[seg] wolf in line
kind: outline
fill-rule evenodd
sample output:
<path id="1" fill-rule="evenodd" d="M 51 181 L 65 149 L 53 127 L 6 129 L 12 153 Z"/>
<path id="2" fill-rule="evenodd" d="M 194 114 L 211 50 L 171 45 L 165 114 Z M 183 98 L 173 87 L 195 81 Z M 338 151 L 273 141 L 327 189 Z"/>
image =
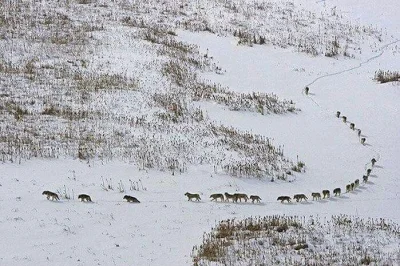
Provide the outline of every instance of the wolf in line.
<path id="1" fill-rule="evenodd" d="M 327 196 L 328 199 L 330 196 L 330 191 L 328 190 L 324 190 L 322 191 L 324 200 Z"/>
<path id="2" fill-rule="evenodd" d="M 80 201 L 92 202 L 91 197 L 89 195 L 85 194 L 80 194 L 78 197 L 78 199 L 82 200 Z"/>
<path id="3" fill-rule="evenodd" d="M 210 197 L 211 199 L 212 197 L 211 201 L 215 200 L 216 201 L 219 199 L 222 201 L 226 200 L 224 199 L 224 195 L 220 193 L 215 193 L 217 194 L 211 194 Z"/>
<path id="4" fill-rule="evenodd" d="M 229 199 L 232 199 L 232 202 L 234 202 L 235 198 L 234 194 L 230 194 L 226 192 L 224 193 L 225 197 L 225 201 L 229 202 Z"/>
<path id="5" fill-rule="evenodd" d="M 336 196 L 340 196 L 341 192 L 341 189 L 339 188 L 335 188 L 333 191 L 333 192 L 335 195 Z"/>
<path id="6" fill-rule="evenodd" d="M 190 200 L 195 199 L 196 201 L 200 201 L 201 199 L 199 194 L 193 194 L 188 192 L 187 191 L 184 195 L 188 197 L 188 201 L 192 201 Z"/>
<path id="7" fill-rule="evenodd" d="M 259 203 L 261 202 L 261 198 L 259 196 L 255 195 L 251 195 L 250 198 L 252 201 L 253 204 L 255 201 Z"/>
<path id="8" fill-rule="evenodd" d="M 297 194 L 292 198 L 296 199 L 296 203 L 297 202 L 304 200 L 306 201 L 308 198 L 307 199 L 306 195 L 302 194 Z"/>
<path id="9" fill-rule="evenodd" d="M 43 191 L 42 195 L 46 195 L 47 199 L 50 200 L 50 199 L 53 200 L 60 200 L 57 194 L 53 192 L 49 191 Z"/>
<path id="10" fill-rule="evenodd" d="M 370 175 L 372 171 L 372 169 L 367 169 L 367 176 L 371 176 Z"/>
<path id="11" fill-rule="evenodd" d="M 238 199 L 241 203 L 242 199 L 243 199 L 246 203 L 248 199 L 249 199 L 247 195 L 243 193 L 235 193 L 234 196 L 234 202 L 238 202 Z"/>
<path id="12" fill-rule="evenodd" d="M 280 200 L 282 204 L 285 200 L 286 201 L 289 202 L 287 203 L 291 202 L 291 198 L 288 196 L 280 196 L 276 199 L 279 200 Z"/>
<path id="13" fill-rule="evenodd" d="M 311 193 L 313 200 L 320 200 L 321 198 L 321 194 L 318 192 L 314 192 L 312 193 Z"/>
<path id="14" fill-rule="evenodd" d="M 126 195 L 122 198 L 128 201 L 126 202 L 136 203 L 140 203 L 140 201 L 136 198 L 132 196 Z"/>

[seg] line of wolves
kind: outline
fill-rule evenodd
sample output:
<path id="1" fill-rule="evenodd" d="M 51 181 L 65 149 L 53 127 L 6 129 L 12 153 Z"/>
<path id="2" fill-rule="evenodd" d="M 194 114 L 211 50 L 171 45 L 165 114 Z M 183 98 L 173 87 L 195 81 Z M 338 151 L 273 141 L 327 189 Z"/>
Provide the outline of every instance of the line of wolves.
<path id="1" fill-rule="evenodd" d="M 246 202 L 250 199 L 252 203 L 257 202 L 261 202 L 261 198 L 256 195 L 251 195 L 249 198 L 245 193 L 241 193 L 230 194 L 226 192 L 224 194 L 220 193 L 212 194 L 210 195 L 211 201 L 217 201 L 219 198 L 222 203 L 222 201 L 229 202 L 229 199 L 236 203 L 239 201 L 242 202 L 242 198 Z M 331 197 L 330 196 L 330 190 L 322 190 L 322 197 L 320 192 L 312 192 L 311 195 L 313 200 L 319 200 Z M 346 192 L 352 191 L 360 185 L 359 179 L 357 179 L 351 183 L 346 185 Z M 202 200 L 199 194 L 186 192 L 184 195 L 188 197 L 188 201 L 192 201 L 192 199 L 198 201 Z M 297 202 L 301 202 L 302 200 L 306 200 L 309 198 L 304 194 L 296 194 L 292 197 Z M 282 202 L 291 202 L 291 196 L 280 196 L 276 199 Z M 368 178 L 372 171 L 372 168 L 367 169 L 367 174 L 363 176 L 363 182 L 366 183 L 368 182 Z M 340 196 L 341 192 L 341 188 L 335 188 L 332 193 L 336 196 Z M 374 157 L 371 161 L 372 167 L 376 163 L 376 159 Z"/>
<path id="2" fill-rule="evenodd" d="M 366 138 L 361 136 L 361 129 L 358 129 L 356 130 L 355 126 L 355 123 L 352 123 L 351 121 L 350 126 L 350 130 L 351 128 L 354 132 L 355 130 L 357 131 L 358 138 L 359 136 L 360 142 L 361 144 L 365 145 L 366 139 Z M 341 117 L 341 112 L 339 111 L 336 112 L 336 117 L 338 118 L 342 118 L 342 120 L 344 123 L 348 123 L 347 118 L 347 117 L 342 115 Z"/>
<path id="3" fill-rule="evenodd" d="M 220 193 L 210 194 L 211 201 L 218 201 L 219 198 L 221 202 L 228 202 L 231 200 L 236 203 L 242 201 L 246 202 L 250 199 L 254 204 L 256 202 L 261 203 L 261 198 L 256 195 L 250 195 L 250 197 L 243 193 L 238 193 L 230 194 L 226 192 L 224 194 Z M 315 192 L 311 193 L 313 200 L 321 200 L 321 198 L 325 199 L 330 197 L 330 190 L 323 190 L 322 192 L 323 198 L 320 192 Z M 48 200 L 60 200 L 58 194 L 50 191 L 43 191 L 41 194 L 46 196 Z M 199 194 L 186 192 L 184 195 L 188 197 L 188 201 L 192 201 L 192 199 L 198 201 L 202 200 Z M 352 191 L 359 186 L 359 179 L 356 179 L 354 182 L 346 185 L 346 192 Z M 133 203 L 141 203 L 138 199 L 134 197 L 126 194 L 123 198 L 125 201 Z M 305 194 L 296 194 L 292 197 L 298 202 L 309 199 Z M 89 202 L 93 202 L 90 196 L 86 194 L 79 194 L 78 197 L 79 200 Z M 280 196 L 276 199 L 282 202 L 291 202 L 291 196 Z M 372 170 L 370 167 L 367 171 L 366 175 L 363 176 L 363 182 L 367 183 Z M 341 192 L 341 188 L 336 188 L 332 191 L 335 196 L 340 196 Z M 371 161 L 372 167 L 374 166 L 377 161 L 374 157 Z"/>
<path id="4" fill-rule="evenodd" d="M 359 186 L 359 179 L 356 179 L 354 182 L 346 185 L 346 192 L 348 192 L 352 191 L 357 187 Z M 303 200 L 307 200 L 308 198 L 303 194 L 296 194 L 293 198 L 298 202 Z M 282 203 L 285 201 L 290 202 L 291 202 L 291 198 L 288 196 L 280 196 L 276 199 Z M 361 144 L 365 145 L 366 139 L 366 138 L 361 136 L 361 129 L 357 129 L 357 134 L 360 139 Z M 321 198 L 321 193 L 317 192 L 312 192 L 311 195 L 314 201 L 315 200 L 320 200 Z M 346 116 L 341 116 L 341 112 L 337 110 L 336 116 L 337 118 L 341 118 L 344 123 L 348 122 Z M 372 170 L 373 169 L 369 168 L 366 175 L 363 175 L 363 182 L 366 183 L 368 182 L 368 178 Z M 330 191 L 328 190 L 323 190 L 322 193 L 324 199 L 330 197 Z M 336 196 L 340 196 L 341 192 L 341 188 L 336 188 L 332 191 L 335 195 Z M 371 160 L 372 167 L 374 166 L 377 161 L 374 157 Z M 356 130 L 355 125 L 354 123 L 350 123 L 350 129 L 355 130 Z M 305 90 L 306 94 L 308 94 L 310 88 L 306 87 Z"/>
<path id="5" fill-rule="evenodd" d="M 60 200 L 58 194 L 50 191 L 43 191 L 42 194 L 46 196 L 48 200 L 56 200 L 56 201 Z M 140 201 L 136 198 L 132 196 L 128 195 L 126 195 L 122 198 L 128 202 L 135 203 L 140 203 Z M 86 194 L 80 194 L 79 193 L 78 198 L 81 201 L 92 202 L 92 200 L 90 196 Z"/>
<path id="6" fill-rule="evenodd" d="M 321 193 L 317 192 L 312 192 L 311 195 L 313 200 L 319 200 L 327 198 L 331 197 L 330 196 L 330 191 L 328 190 L 323 190 L 322 193 L 323 197 L 321 197 Z M 360 184 L 359 178 L 355 180 L 355 181 L 351 183 L 346 185 L 346 192 L 350 192 L 357 188 Z M 308 199 L 305 194 L 295 194 L 293 198 L 297 202 Z M 285 201 L 287 202 L 291 202 L 291 197 L 287 196 L 280 196 L 276 199 L 282 203 Z M 366 175 L 363 175 L 363 183 L 367 183 L 372 170 L 370 167 L 369 169 L 367 169 Z M 335 188 L 332 193 L 336 196 L 340 196 L 341 192 L 341 188 Z M 374 166 L 377 161 L 374 157 L 371 161 L 372 166 Z"/>
<path id="7" fill-rule="evenodd" d="M 361 137 L 361 129 L 357 129 L 357 134 L 360 140 L 360 143 L 364 145 L 365 145 L 366 139 L 365 137 Z M 347 118 L 346 116 L 341 116 L 341 112 L 339 111 L 336 112 L 336 117 L 338 118 L 342 118 L 342 120 L 344 123 L 348 123 Z M 355 130 L 356 130 L 355 125 L 355 123 L 350 123 L 350 129 Z M 304 90 L 306 95 L 310 94 L 309 93 L 309 88 L 307 85 Z"/>
<path id="8" fill-rule="evenodd" d="M 260 203 L 261 202 L 261 198 L 259 196 L 255 195 L 250 195 L 250 197 L 246 196 L 248 195 L 243 193 L 238 193 L 230 194 L 226 192 L 224 194 L 220 193 L 210 194 L 211 201 L 218 201 L 219 198 L 221 202 L 228 202 L 231 200 L 236 203 L 239 201 L 242 202 L 242 199 L 245 203 L 249 200 L 251 200 L 253 204 L 254 203 L 256 202 Z M 187 196 L 189 202 L 193 199 L 197 201 L 201 201 L 200 195 L 196 193 L 191 193 L 187 192 L 183 195 Z"/>

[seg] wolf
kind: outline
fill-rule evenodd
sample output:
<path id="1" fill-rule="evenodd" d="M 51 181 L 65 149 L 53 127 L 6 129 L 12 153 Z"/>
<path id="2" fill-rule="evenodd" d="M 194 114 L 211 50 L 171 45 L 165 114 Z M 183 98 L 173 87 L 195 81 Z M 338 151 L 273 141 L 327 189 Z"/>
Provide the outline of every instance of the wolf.
<path id="1" fill-rule="evenodd" d="M 326 196 L 328 199 L 330 196 L 330 191 L 328 190 L 324 190 L 322 191 L 324 200 Z"/>
<path id="2" fill-rule="evenodd" d="M 336 112 L 336 117 L 339 118 L 340 118 L 340 116 L 341 112 L 339 111 Z"/>
<path id="3" fill-rule="evenodd" d="M 347 121 L 347 117 L 346 116 L 342 116 L 342 120 L 345 124 Z"/>
<path id="4" fill-rule="evenodd" d="M 192 201 L 190 200 L 195 199 L 196 201 L 200 201 L 201 199 L 199 194 L 193 194 L 188 192 L 187 191 L 184 195 L 188 197 L 188 201 Z"/>
<path id="5" fill-rule="evenodd" d="M 368 182 L 368 177 L 369 176 L 365 175 L 363 177 L 363 182 L 366 183 Z"/>
<path id="6" fill-rule="evenodd" d="M 367 176 L 371 176 L 370 175 L 372 171 L 372 169 L 367 169 Z"/>
<path id="7" fill-rule="evenodd" d="M 288 196 L 280 196 L 276 199 L 279 200 L 280 200 L 282 204 L 285 200 L 286 201 L 289 202 L 287 203 L 291 202 L 291 198 Z"/>
<path id="8" fill-rule="evenodd" d="M 225 195 L 225 201 L 228 201 L 229 203 L 229 199 L 232 199 L 233 202 L 235 199 L 235 198 L 234 194 L 230 194 L 226 192 L 224 193 Z"/>
<path id="9" fill-rule="evenodd" d="M 252 203 L 256 202 L 254 201 L 261 202 L 261 198 L 259 196 L 255 195 L 251 195 L 250 198 L 252 201 Z"/>
<path id="10" fill-rule="evenodd" d="M 353 183 L 355 182 L 351 183 L 351 190 L 353 191 L 355 188 L 355 183 Z"/>
<path id="11" fill-rule="evenodd" d="M 353 123 L 350 124 L 350 129 L 355 130 L 355 124 Z"/>
<path id="12" fill-rule="evenodd" d="M 359 186 L 359 179 L 356 179 L 354 183 L 356 188 L 357 187 Z"/>
<path id="13" fill-rule="evenodd" d="M 139 203 L 141 202 L 136 198 L 132 196 L 126 195 L 122 198 L 128 201 L 126 202 Z"/>
<path id="14" fill-rule="evenodd" d="M 210 197 L 211 199 L 212 197 L 211 201 L 215 200 L 216 202 L 219 198 L 221 201 L 224 201 L 224 195 L 220 193 L 215 193 L 217 194 L 211 194 Z"/>
<path id="15" fill-rule="evenodd" d="M 346 192 L 350 192 L 351 190 L 351 185 L 349 184 L 347 185 L 346 186 Z"/>
<path id="16" fill-rule="evenodd" d="M 305 200 L 309 199 L 305 196 L 307 195 L 301 194 L 295 194 L 293 198 L 296 199 L 296 202 L 302 201 L 303 199 Z"/>
<path id="17" fill-rule="evenodd" d="M 78 196 L 78 200 L 79 199 L 82 201 L 92 202 L 91 197 L 89 195 L 85 194 L 81 194 Z"/>
<path id="18" fill-rule="evenodd" d="M 341 192 L 341 189 L 339 188 L 335 188 L 333 191 L 333 194 L 334 192 L 335 196 L 339 196 L 338 195 L 340 196 Z"/>
<path id="19" fill-rule="evenodd" d="M 363 144 L 364 146 L 366 139 L 367 138 L 361 138 L 360 140 L 361 144 Z"/>
<path id="20" fill-rule="evenodd" d="M 246 203 L 248 199 L 249 199 L 247 195 L 242 193 L 235 193 L 234 196 L 234 202 L 237 202 L 239 199 L 241 203 L 242 198 Z"/>
<path id="21" fill-rule="evenodd" d="M 43 191 L 42 195 L 46 195 L 46 196 L 49 201 L 51 197 L 51 200 L 60 200 L 57 194 L 53 192 L 49 191 Z"/>
<path id="22" fill-rule="evenodd" d="M 316 198 L 316 200 L 320 200 L 321 198 L 321 194 L 318 192 L 313 192 L 315 193 L 311 193 L 311 194 L 313 198 L 314 201 Z"/>
<path id="23" fill-rule="evenodd" d="M 372 166 L 374 166 L 377 161 L 375 158 L 372 158 L 371 161 Z"/>
<path id="24" fill-rule="evenodd" d="M 358 129 L 357 133 L 359 138 L 360 136 L 361 138 L 361 129 Z"/>

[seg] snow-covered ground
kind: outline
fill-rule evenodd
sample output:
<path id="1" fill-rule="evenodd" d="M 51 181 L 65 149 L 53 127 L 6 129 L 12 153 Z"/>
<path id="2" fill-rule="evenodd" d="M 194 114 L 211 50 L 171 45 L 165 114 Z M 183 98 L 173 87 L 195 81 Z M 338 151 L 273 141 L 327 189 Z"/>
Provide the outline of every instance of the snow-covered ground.
<path id="1" fill-rule="evenodd" d="M 188 165 L 186 173 L 171 175 L 171 171 L 139 170 L 135 164 L 116 160 L 103 163 L 99 160 L 83 161 L 76 159 L 34 159 L 17 163 L 3 163 L 0 167 L 0 230 L 3 234 L 0 244 L 0 265 L 190 265 L 193 246 L 201 243 L 203 235 L 222 219 L 269 215 L 312 215 L 327 216 L 345 214 L 368 218 L 385 218 L 400 224 L 399 184 L 400 126 L 398 116 L 400 109 L 400 89 L 398 83 L 379 84 L 372 79 L 377 69 L 400 71 L 400 22 L 396 0 L 372 1 L 368 4 L 357 1 L 313 1 L 295 0 L 295 4 L 315 12 L 337 8 L 349 20 L 383 29 L 387 37 L 381 42 L 363 43 L 363 53 L 354 58 L 341 57 L 337 59 L 320 56 L 316 57 L 271 45 L 237 46 L 237 39 L 231 36 L 222 37 L 208 32 L 195 33 L 182 30 L 176 30 L 178 39 L 196 45 L 222 69 L 223 74 L 200 72 L 200 78 L 226 86 L 236 92 L 262 92 L 275 93 L 281 98 L 293 100 L 300 112 L 281 115 L 263 115 L 254 112 L 236 111 L 209 101 L 199 101 L 191 104 L 201 107 L 211 121 L 272 138 L 276 145 L 283 145 L 285 156 L 296 162 L 297 156 L 307 164 L 305 173 L 294 173 L 289 182 L 230 177 L 208 165 Z M 94 53 L 93 64 L 104 65 L 110 64 L 113 70 L 132 74 L 128 67 L 139 56 L 138 70 L 142 71 L 156 54 L 124 56 L 130 44 L 129 35 L 114 39 L 107 40 L 108 47 Z M 240 192 L 259 195 L 262 199 L 262 204 L 210 202 L 209 194 L 226 192 Z M 339 187 L 345 192 L 345 185 L 360 179 L 361 186 L 351 192 L 317 202 L 311 200 L 311 193 Z M 280 195 L 293 196 L 296 192 L 309 195 L 308 202 L 284 204 L 275 200 Z M 48 201 L 40 194 L 45 190 L 65 193 L 72 198 L 56 202 Z M 156 78 L 146 76 L 141 82 L 152 89 L 165 85 Z M 378 159 L 367 184 L 361 182 L 372 158 Z M 184 192 L 200 193 L 201 202 L 188 202 Z M 356 132 L 348 127 L 352 121 L 366 139 L 366 145 L 361 144 Z M 94 203 L 81 203 L 76 198 L 81 193 L 90 194 Z M 126 194 L 137 197 L 141 204 L 128 204 L 122 198 Z M 346 124 L 334 116 L 339 111 L 349 119 Z M 111 178 L 113 189 L 107 191 L 101 186 Z M 132 109 L 125 102 L 127 114 L 133 109 L 140 110 L 140 105 L 136 103 Z M 118 192 L 119 183 L 124 184 L 125 192 Z M 308 85 L 311 94 L 305 95 L 303 90 Z M 130 190 L 130 180 L 136 189 Z"/>

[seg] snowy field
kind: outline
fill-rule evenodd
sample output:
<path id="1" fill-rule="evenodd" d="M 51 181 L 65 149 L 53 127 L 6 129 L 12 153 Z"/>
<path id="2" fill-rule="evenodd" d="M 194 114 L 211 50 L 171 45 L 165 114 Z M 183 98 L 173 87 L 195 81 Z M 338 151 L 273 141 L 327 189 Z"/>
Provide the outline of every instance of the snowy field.
<path id="1" fill-rule="evenodd" d="M 115 131 L 117 138 L 107 142 L 115 159 L 71 157 L 68 149 L 63 150 L 57 158 L 34 158 L 2 162 L 0 169 L 0 230 L 3 234 L 0 244 L 0 265 L 192 265 L 192 248 L 201 244 L 204 234 L 222 220 L 231 218 L 244 219 L 251 216 L 282 215 L 329 217 L 342 214 L 366 218 L 381 218 L 400 224 L 399 166 L 400 152 L 400 90 L 399 82 L 380 84 L 372 78 L 377 70 L 400 71 L 400 21 L 397 0 L 371 1 L 367 4 L 354 0 L 316 1 L 294 0 L 289 4 L 315 13 L 338 14 L 341 19 L 383 31 L 380 40 L 371 35 L 355 35 L 350 51 L 354 56 L 316 56 L 296 51 L 292 46 L 282 47 L 273 44 L 259 45 L 238 45 L 238 38 L 228 34 L 192 31 L 177 26 L 174 32 L 176 40 L 198 46 L 200 55 L 208 55 L 203 71 L 196 69 L 197 78 L 226 87 L 234 93 L 274 93 L 280 99 L 292 100 L 301 111 L 262 115 L 258 112 L 234 109 L 211 100 L 189 101 L 187 110 L 202 110 L 206 121 L 270 138 L 275 146 L 283 147 L 284 155 L 277 160 L 278 167 L 272 175 L 286 173 L 285 157 L 295 164 L 299 161 L 306 163 L 304 170 L 286 175 L 286 181 L 268 178 L 234 177 L 223 171 L 223 162 L 235 159 L 225 146 L 206 146 L 202 136 L 209 139 L 208 127 L 200 122 L 191 124 L 186 120 L 180 125 L 155 133 L 144 127 L 131 128 L 116 124 L 108 124 L 100 119 L 88 131 L 114 138 Z M 158 114 L 163 107 L 151 105 L 151 94 L 174 88 L 160 73 L 159 63 L 167 62 L 170 55 L 151 48 L 160 44 L 135 40 L 130 28 L 115 26 L 111 23 L 104 32 L 93 32 L 91 40 L 100 44 L 89 50 L 85 57 L 91 68 L 123 74 L 140 84 L 140 95 L 124 91 L 112 95 L 88 96 L 93 100 L 89 106 L 76 104 L 66 96 L 59 101 L 87 111 L 118 115 Z M 154 140 L 176 140 L 182 146 L 192 143 L 189 149 L 178 149 L 158 141 L 150 152 L 179 157 L 177 165 L 164 164 L 155 156 L 154 170 L 139 164 L 129 153 L 139 138 L 141 145 L 151 145 Z M 225 192 L 259 195 L 262 200 L 259 204 L 210 201 L 209 194 Z M 63 131 L 70 127 L 80 131 L 86 122 L 82 120 L 68 124 L 61 122 L 44 124 L 41 132 Z M 342 195 L 318 201 L 312 201 L 311 193 L 342 188 Z M 303 192 L 309 199 L 305 202 L 280 203 L 276 197 L 283 195 L 292 196 Z M 13 128 L 27 134 L 17 122 L 9 122 L 7 115 L 2 115 L 2 130 Z M 45 189 L 61 194 L 61 201 L 49 201 L 41 194 Z M 188 202 L 184 192 L 200 193 L 201 202 Z M 84 193 L 90 195 L 94 203 L 79 203 L 78 195 Z M 122 199 L 126 193 L 140 199 L 140 204 L 128 203 Z M 268 28 L 248 17 L 249 24 L 268 33 Z M 345 186 L 360 179 L 360 187 L 346 193 Z M 363 146 L 355 130 L 349 129 L 352 122 L 366 140 Z M 158 19 L 171 24 L 169 10 L 163 18 L 161 7 Z M 193 5 L 191 13 L 208 14 L 205 10 Z M 367 184 L 362 181 L 368 168 L 373 169 Z M 214 13 L 216 20 L 210 19 L 210 27 L 225 17 Z M 349 120 L 345 123 L 334 115 L 338 110 Z M 117 12 L 104 11 L 112 20 L 118 16 Z M 207 154 L 213 154 L 211 160 L 200 163 Z M 210 65 L 220 67 L 222 71 L 210 71 Z M 94 149 L 105 150 L 104 146 L 93 144 Z M 13 94 L 2 87 L 1 95 Z M 378 160 L 374 167 L 370 164 L 373 157 Z M 307 85 L 310 90 L 308 96 L 303 91 Z M 59 134 L 50 140 L 56 142 Z M 11 86 L 19 81 L 12 79 Z M 231 16 L 227 26 L 234 21 Z M 113 149 L 118 144 L 124 148 Z"/>

